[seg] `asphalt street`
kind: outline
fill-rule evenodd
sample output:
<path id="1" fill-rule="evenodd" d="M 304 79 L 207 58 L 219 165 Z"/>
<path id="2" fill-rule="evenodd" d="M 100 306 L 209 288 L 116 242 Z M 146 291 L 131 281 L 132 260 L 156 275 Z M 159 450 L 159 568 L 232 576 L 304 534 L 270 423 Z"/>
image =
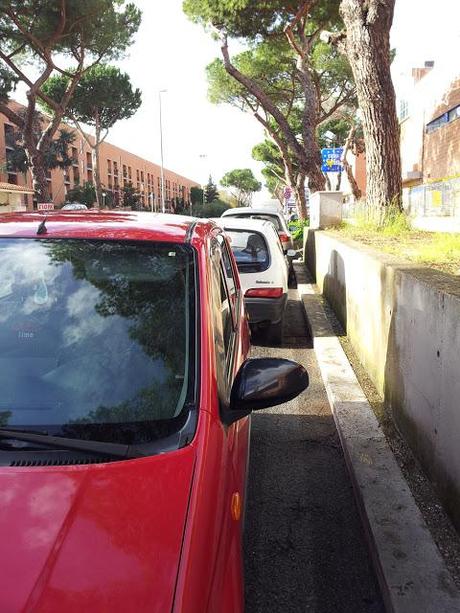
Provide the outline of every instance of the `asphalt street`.
<path id="1" fill-rule="evenodd" d="M 253 355 L 260 357 L 284 357 L 299 361 L 308 369 L 311 385 L 300 397 L 286 404 L 253 414 L 249 478 L 245 533 L 246 613 L 292 612 L 333 613 L 382 613 L 384 609 L 369 555 L 340 444 L 310 340 L 307 336 L 303 308 L 294 289 L 290 291 L 285 321 L 285 341 L 282 347 L 265 346 L 262 334 L 253 337 Z"/>

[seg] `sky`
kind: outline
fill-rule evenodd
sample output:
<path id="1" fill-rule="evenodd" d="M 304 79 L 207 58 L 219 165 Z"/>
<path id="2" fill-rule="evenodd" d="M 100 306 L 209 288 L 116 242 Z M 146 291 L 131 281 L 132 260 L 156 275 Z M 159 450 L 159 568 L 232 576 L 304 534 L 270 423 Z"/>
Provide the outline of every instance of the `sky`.
<path id="1" fill-rule="evenodd" d="M 142 90 L 143 105 L 134 116 L 115 125 L 108 137 L 108 141 L 156 163 L 160 162 L 159 90 L 167 89 L 162 95 L 164 166 L 203 184 L 210 174 L 217 183 L 226 172 L 235 168 L 251 168 L 263 183 L 260 164 L 251 159 L 251 148 L 264 138 L 263 130 L 253 117 L 227 105 L 215 105 L 208 102 L 205 68 L 214 58 L 220 56 L 219 46 L 201 26 L 191 23 L 182 12 L 182 0 L 134 0 L 143 13 L 142 24 L 127 57 L 119 62 L 120 67 L 129 74 L 134 85 Z M 393 72 L 396 90 L 399 75 L 429 60 L 439 62 L 458 61 L 460 45 L 460 0 L 397 0 L 390 43 L 397 51 Z M 268 198 L 268 193 L 264 190 L 254 198 L 256 203 Z"/>
<path id="2" fill-rule="evenodd" d="M 128 57 L 120 62 L 120 67 L 130 74 L 132 82 L 142 90 L 143 104 L 134 117 L 116 125 L 109 135 L 109 141 L 155 162 L 160 163 L 159 90 L 167 89 L 162 95 L 162 118 L 165 167 L 184 175 L 201 183 L 206 182 L 210 173 L 217 183 L 229 169 L 250 167 L 258 174 L 260 165 L 251 159 L 251 147 L 263 139 L 263 132 L 253 117 L 226 105 L 214 105 L 208 102 L 205 68 L 220 53 L 219 46 L 201 27 L 190 22 L 183 13 L 181 0 L 154 1 L 150 0 L 134 0 L 143 13 L 142 24 Z"/>

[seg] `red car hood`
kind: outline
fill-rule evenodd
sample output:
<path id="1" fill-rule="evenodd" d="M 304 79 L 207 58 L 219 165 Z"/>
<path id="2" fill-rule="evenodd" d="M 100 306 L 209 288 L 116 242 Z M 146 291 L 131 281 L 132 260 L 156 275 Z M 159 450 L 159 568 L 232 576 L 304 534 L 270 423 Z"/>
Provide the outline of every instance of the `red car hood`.
<path id="1" fill-rule="evenodd" d="M 86 466 L 42 468 L 0 468 L 0 612 L 9 613 L 24 611 L 57 612 L 165 612 L 171 610 L 194 466 L 194 449 L 190 446 L 181 450 L 145 459 Z"/>

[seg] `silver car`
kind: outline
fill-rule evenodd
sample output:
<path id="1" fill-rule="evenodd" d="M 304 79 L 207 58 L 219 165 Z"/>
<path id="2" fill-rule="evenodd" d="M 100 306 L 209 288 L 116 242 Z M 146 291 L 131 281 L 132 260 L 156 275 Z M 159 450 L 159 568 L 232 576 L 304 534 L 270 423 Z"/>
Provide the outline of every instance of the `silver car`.
<path id="1" fill-rule="evenodd" d="M 65 203 L 61 210 L 74 210 L 72 211 L 79 210 L 86 210 L 89 208 L 85 205 L 80 203 L 67 203 L 66 205 Z"/>

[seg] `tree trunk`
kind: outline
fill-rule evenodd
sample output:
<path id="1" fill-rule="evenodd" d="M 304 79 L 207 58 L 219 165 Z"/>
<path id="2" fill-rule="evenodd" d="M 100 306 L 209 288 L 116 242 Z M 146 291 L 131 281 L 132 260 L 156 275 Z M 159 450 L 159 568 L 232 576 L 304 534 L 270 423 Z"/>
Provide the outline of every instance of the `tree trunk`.
<path id="1" fill-rule="evenodd" d="M 353 196 L 355 200 L 359 200 L 363 194 L 359 188 L 354 176 L 350 163 L 344 158 L 343 163 L 352 192 Z"/>
<path id="2" fill-rule="evenodd" d="M 30 171 L 31 171 L 33 188 L 37 202 L 50 202 L 50 196 L 47 179 L 47 175 L 45 167 L 44 153 L 38 148 L 31 124 L 30 126 L 24 125 L 23 130 L 24 147 Z"/>
<path id="3" fill-rule="evenodd" d="M 327 191 L 332 191 L 332 187 L 329 175 L 329 173 L 326 173 L 324 174 L 326 186 L 327 187 Z"/>
<path id="4" fill-rule="evenodd" d="M 359 188 L 355 178 L 353 174 L 352 168 L 350 164 L 347 159 L 347 155 L 355 135 L 355 128 L 356 127 L 352 126 L 345 142 L 343 154 L 342 159 L 342 163 L 346 173 L 352 191 L 353 197 L 357 200 L 361 199 L 362 193 Z"/>
<path id="5" fill-rule="evenodd" d="M 45 153 L 49 144 L 47 133 L 43 133 L 38 140 L 34 130 L 34 122 L 36 110 L 36 99 L 33 91 L 27 92 L 28 104 L 26 113 L 22 125 L 23 138 L 25 151 L 32 177 L 32 182 L 37 202 L 51 202 L 45 167 Z"/>
<path id="6" fill-rule="evenodd" d="M 96 110 L 95 121 L 95 142 L 92 148 L 94 169 L 93 170 L 93 180 L 95 188 L 96 200 L 97 206 L 100 210 L 104 205 L 102 195 L 102 191 L 100 169 L 100 143 L 101 129 L 99 115 Z"/>
<path id="7" fill-rule="evenodd" d="M 299 218 L 303 220 L 307 218 L 307 209 L 305 193 L 305 187 L 306 175 L 300 171 L 297 176 L 297 181 L 293 188 L 296 196 L 296 200 L 297 210 Z"/>
<path id="8" fill-rule="evenodd" d="M 362 119 L 366 152 L 367 202 L 370 206 L 378 207 L 383 214 L 391 206 L 395 206 L 402 211 L 402 187 L 399 134 L 399 128 L 396 111 L 395 95 L 390 72 L 390 56 L 389 33 L 392 23 L 395 0 L 341 0 L 340 11 L 346 27 L 346 52 L 353 72 Z"/>
<path id="9" fill-rule="evenodd" d="M 37 152 L 29 158 L 30 169 L 32 174 L 33 183 L 33 187 L 37 201 L 38 202 L 50 202 L 51 198 L 48 185 L 47 176 L 44 165 L 43 157 L 40 152 Z"/>
<path id="10" fill-rule="evenodd" d="M 338 191 L 340 190 L 341 186 L 342 175 L 342 171 L 339 171 L 338 173 L 336 186 L 335 190 Z"/>
<path id="11" fill-rule="evenodd" d="M 309 187 L 313 192 L 324 190 L 325 184 L 325 179 L 321 169 L 321 155 L 316 136 L 316 130 L 319 119 L 318 112 L 319 106 L 319 102 L 316 89 L 311 76 L 309 62 L 309 54 L 308 49 L 305 49 L 303 55 L 297 59 L 298 74 L 301 82 L 304 96 L 303 105 L 304 103 L 302 118 L 302 137 L 305 150 L 305 161 L 299 160 L 301 166 L 305 173 L 309 178 Z M 305 183 L 305 176 L 303 180 Z"/>

